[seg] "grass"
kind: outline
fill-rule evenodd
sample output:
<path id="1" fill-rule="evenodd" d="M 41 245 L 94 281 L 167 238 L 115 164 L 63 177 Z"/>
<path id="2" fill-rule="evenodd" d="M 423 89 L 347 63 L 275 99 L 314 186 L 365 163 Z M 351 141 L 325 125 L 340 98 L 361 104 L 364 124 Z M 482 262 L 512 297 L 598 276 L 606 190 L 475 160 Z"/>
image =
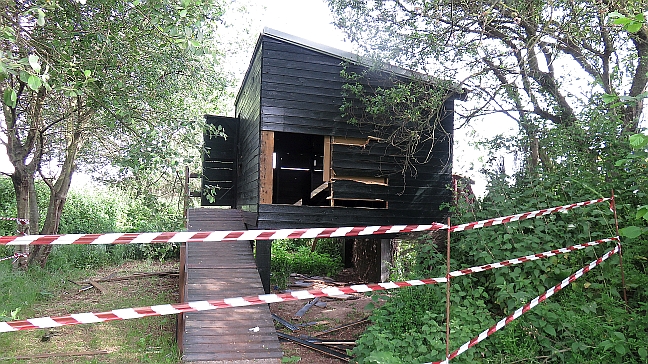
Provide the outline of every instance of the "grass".
<path id="1" fill-rule="evenodd" d="M 145 261 L 131 261 L 120 265 L 94 269 L 75 269 L 50 271 L 39 269 L 31 269 L 25 272 L 12 270 L 11 262 L 0 262 L 0 320 L 7 321 L 14 319 L 23 319 L 46 316 L 59 316 L 74 313 L 107 311 L 113 309 L 146 306 L 157 304 L 177 302 L 177 279 L 168 277 L 149 277 L 116 282 L 100 283 L 105 289 L 104 293 L 94 289 L 79 292 L 79 286 L 72 282 L 106 276 L 114 272 L 118 276 L 125 276 L 137 272 L 165 271 L 177 269 L 177 264 L 167 263 L 154 265 Z M 4 333 L 0 333 L 0 361 L 11 363 L 24 363 L 14 358 L 39 354 L 72 353 L 95 351 L 105 351 L 109 353 L 89 356 L 65 356 L 36 359 L 29 362 L 51 363 L 179 363 L 179 358 L 175 338 L 176 316 L 172 315 L 102 323 L 59 327 L 48 330 L 32 330 Z"/>

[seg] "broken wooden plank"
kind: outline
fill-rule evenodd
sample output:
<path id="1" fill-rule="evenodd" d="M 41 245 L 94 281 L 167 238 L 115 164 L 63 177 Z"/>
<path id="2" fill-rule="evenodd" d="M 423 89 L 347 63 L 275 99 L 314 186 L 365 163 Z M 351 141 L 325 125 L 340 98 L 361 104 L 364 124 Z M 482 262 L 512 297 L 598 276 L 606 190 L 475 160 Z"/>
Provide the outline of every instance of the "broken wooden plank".
<path id="1" fill-rule="evenodd" d="M 308 303 L 299 310 L 294 316 L 295 317 L 300 318 L 314 305 L 318 302 L 319 302 L 319 297 L 316 297 Z"/>
<path id="2" fill-rule="evenodd" d="M 98 282 L 110 282 L 126 280 L 155 276 L 179 275 L 179 271 L 165 271 L 163 272 L 158 272 L 136 273 L 128 276 L 116 277 L 110 277 L 114 275 L 113 273 L 106 278 L 96 279 L 91 281 Z M 91 284 L 89 279 L 88 281 L 71 281 L 78 285 L 87 285 Z"/>
<path id="3" fill-rule="evenodd" d="M 272 315 L 273 319 L 290 330 L 294 332 L 298 330 L 300 328 L 284 319 L 274 313 L 270 315 Z"/>
<path id="4" fill-rule="evenodd" d="M 87 282 L 95 288 L 101 292 L 101 294 L 105 294 L 106 290 L 102 285 L 95 281 L 91 280 Z"/>
<path id="5" fill-rule="evenodd" d="M 109 354 L 110 352 L 106 350 L 100 350 L 98 351 L 89 351 L 75 352 L 53 353 L 37 354 L 22 356 L 0 358 L 0 361 L 5 361 L 5 360 L 9 361 L 14 360 L 29 360 L 45 358 L 60 357 L 83 356 L 92 356 L 96 355 Z"/>
<path id="6" fill-rule="evenodd" d="M 286 334 L 279 332 L 277 332 L 278 337 L 282 339 L 287 340 L 316 351 L 328 356 L 329 356 L 348 362 L 353 358 L 348 355 L 341 353 L 326 346 L 322 345 L 314 344 L 306 340 L 302 339 Z"/>
<path id="7" fill-rule="evenodd" d="M 366 322 L 370 318 L 366 317 L 362 319 L 348 324 L 346 324 L 333 328 L 317 333 L 312 334 L 311 336 L 315 337 L 323 335 L 340 330 L 346 328 L 359 324 Z"/>

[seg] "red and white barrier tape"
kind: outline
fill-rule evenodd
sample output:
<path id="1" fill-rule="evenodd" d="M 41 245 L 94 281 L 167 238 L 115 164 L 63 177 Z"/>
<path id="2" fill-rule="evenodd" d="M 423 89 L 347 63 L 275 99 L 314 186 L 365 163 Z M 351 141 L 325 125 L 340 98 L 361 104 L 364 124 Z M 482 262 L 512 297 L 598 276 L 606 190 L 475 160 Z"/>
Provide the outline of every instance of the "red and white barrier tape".
<path id="1" fill-rule="evenodd" d="M 234 241 L 290 239 L 307 238 L 321 238 L 389 234 L 440 230 L 448 227 L 445 224 L 433 223 L 429 225 L 408 225 L 320 228 L 297 229 L 261 230 L 228 231 L 194 232 L 133 233 L 87 234 L 43 235 L 35 235 L 0 237 L 0 245 L 38 245 L 95 244 L 127 244 L 150 243 L 197 242 L 211 242 Z"/>
<path id="2" fill-rule="evenodd" d="M 0 332 L 34 329 L 78 324 L 130 319 L 151 316 L 155 316 L 216 309 L 309 299 L 327 296 L 331 297 L 343 294 L 358 293 L 432 284 L 443 283 L 448 280 L 444 277 L 426 279 L 340 287 L 333 287 L 320 290 L 304 290 L 281 294 L 272 294 L 253 296 L 229 298 L 220 300 L 191 302 L 180 304 L 172 304 L 135 308 L 120 309 L 101 313 L 84 313 L 58 317 L 44 317 L 12 322 L 0 322 Z M 489 269 L 501 268 L 509 265 L 522 263 L 531 260 L 549 257 L 557 254 L 566 253 L 606 242 L 618 240 L 618 238 L 609 238 L 529 256 L 462 270 L 451 272 L 451 277 L 474 273 Z"/>
<path id="3" fill-rule="evenodd" d="M 573 204 L 555 207 L 519 214 L 485 220 L 453 226 L 449 228 L 450 232 L 469 230 L 490 226 L 503 224 L 515 221 L 523 220 L 560 212 L 565 212 L 574 208 L 598 203 L 610 200 L 612 198 L 599 198 L 601 199 L 587 201 Z"/>
<path id="4" fill-rule="evenodd" d="M 22 253 L 14 253 L 14 255 L 2 258 L 0 258 L 0 262 L 1 261 L 7 260 L 14 259 L 14 261 L 22 257 L 28 257 L 28 254 Z"/>
<path id="5" fill-rule="evenodd" d="M 508 260 L 500 262 L 483 265 L 450 272 L 450 277 L 456 277 L 492 269 L 499 268 L 522 263 L 529 261 L 541 259 L 578 250 L 584 249 L 588 247 L 594 246 L 605 243 L 615 241 L 619 242 L 620 241 L 619 237 L 611 237 L 613 238 L 608 238 L 577 245 L 536 254 Z"/>
<path id="6" fill-rule="evenodd" d="M 254 296 L 232 298 L 217 300 L 200 301 L 178 304 L 169 304 L 136 308 L 119 309 L 100 313 L 84 313 L 58 317 L 45 317 L 7 322 L 0 322 L 0 332 L 48 328 L 69 325 L 131 319 L 152 316 L 157 316 L 190 312 L 273 303 L 309 299 L 328 296 L 332 297 L 352 293 L 360 293 L 445 282 L 446 278 L 434 278 L 430 279 L 372 284 L 355 285 L 344 287 L 331 287 L 320 290 L 305 290 L 279 294 L 269 294 Z"/>
<path id="7" fill-rule="evenodd" d="M 197 242 L 211 242 L 288 239 L 307 238 L 319 238 L 361 236 L 429 231 L 448 229 L 452 231 L 460 231 L 507 223 L 536 217 L 558 212 L 565 212 L 574 208 L 610 200 L 608 197 L 600 199 L 588 201 L 530 212 L 449 227 L 443 224 L 435 223 L 428 225 L 398 225 L 298 229 L 258 230 L 233 231 L 193 232 L 132 233 L 90 234 L 42 235 L 33 235 L 0 237 L 0 245 L 40 245 L 95 244 L 127 244 L 150 243 Z"/>
<path id="8" fill-rule="evenodd" d="M 7 220 L 14 221 L 19 224 L 24 225 L 30 224 L 28 219 L 16 218 L 0 217 L 0 220 Z"/>
<path id="9" fill-rule="evenodd" d="M 444 361 L 429 363 L 426 364 L 447 364 L 449 361 L 458 356 L 504 327 L 508 324 L 556 293 L 610 257 L 620 251 L 620 246 L 617 244 L 615 248 L 563 280 L 558 284 L 532 300 L 529 303 L 518 309 L 511 315 L 501 320 L 488 329 L 482 332 L 476 337 L 465 343 L 449 355 Z"/>

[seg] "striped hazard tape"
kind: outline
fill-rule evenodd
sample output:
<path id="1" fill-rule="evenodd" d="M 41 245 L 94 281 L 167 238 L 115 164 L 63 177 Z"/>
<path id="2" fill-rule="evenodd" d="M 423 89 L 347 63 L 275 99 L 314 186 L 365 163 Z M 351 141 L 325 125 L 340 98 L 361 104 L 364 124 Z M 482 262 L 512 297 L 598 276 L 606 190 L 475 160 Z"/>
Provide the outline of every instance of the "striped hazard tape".
<path id="1" fill-rule="evenodd" d="M 16 252 L 18 253 L 15 253 L 11 256 L 0 258 L 0 261 L 3 261 L 13 259 L 14 261 L 14 262 L 18 259 L 22 257 L 28 257 L 28 254 L 22 253 Z"/>
<path id="2" fill-rule="evenodd" d="M 30 224 L 28 219 L 16 218 L 4 217 L 0 217 L 0 220 L 5 220 L 14 221 L 19 224 L 24 225 Z"/>
<path id="3" fill-rule="evenodd" d="M 212 242 L 235 241 L 291 239 L 308 238 L 320 238 L 377 235 L 429 231 L 445 229 L 447 225 L 433 223 L 428 225 L 400 225 L 324 228 L 294 229 L 262 230 L 227 231 L 197 232 L 130 233 L 90 234 L 40 235 L 10 236 L 0 238 L 0 245 L 45 245 L 90 244 L 123 244 L 156 243 L 199 242 Z"/>
<path id="4" fill-rule="evenodd" d="M 10 236 L 0 237 L 0 245 L 50 245 L 85 244 L 128 244 L 151 243 L 206 242 L 264 240 L 343 237 L 376 235 L 443 230 L 460 231 L 508 223 L 559 212 L 565 212 L 574 208 L 610 200 L 608 197 L 600 199 L 577 203 L 514 215 L 502 217 L 449 227 L 443 224 L 437 223 L 426 225 L 397 225 L 296 229 L 260 230 L 230 231 L 195 232 L 130 233 L 92 234 L 40 235 Z"/>
<path id="5" fill-rule="evenodd" d="M 611 200 L 611 198 L 601 198 L 599 199 L 593 200 L 555 207 L 519 214 L 485 220 L 452 226 L 448 229 L 452 232 L 468 230 L 496 225 L 505 224 L 510 222 L 523 220 L 560 212 L 566 212 L 574 208 L 585 206 Z"/>
<path id="6" fill-rule="evenodd" d="M 613 255 L 620 251 L 620 246 L 617 244 L 613 249 L 588 265 L 582 268 L 542 294 L 529 302 L 529 303 L 518 309 L 511 315 L 501 320 L 488 329 L 482 332 L 476 337 L 467 342 L 448 355 L 448 357 L 443 361 L 426 364 L 446 364 L 451 360 L 469 349 L 501 329 L 511 322 L 530 310 L 568 285 Z"/>
<path id="7" fill-rule="evenodd" d="M 612 237 L 577 245 L 545 252 L 508 260 L 500 262 L 483 265 L 450 272 L 450 277 L 456 277 L 492 269 L 499 268 L 522 263 L 529 261 L 541 259 L 578 250 L 584 249 L 588 247 L 594 246 L 605 243 L 614 241 L 618 242 L 620 241 L 619 237 Z"/>
<path id="8" fill-rule="evenodd" d="M 9 322 L 0 322 L 0 332 L 4 332 L 56 327 L 68 325 L 103 322 L 182 313 L 236 307 L 309 299 L 317 297 L 333 297 L 353 293 L 360 293 L 446 282 L 446 278 L 430 278 L 432 279 L 415 280 L 370 284 L 355 285 L 343 287 L 332 287 L 319 290 L 306 290 L 280 294 L 269 294 L 254 296 L 232 298 L 217 300 L 200 301 L 178 304 L 169 304 L 136 308 L 119 309 L 100 313 L 84 313 L 58 317 L 45 317 Z"/>
<path id="9" fill-rule="evenodd" d="M 288 293 L 229 298 L 220 300 L 201 301 L 178 304 L 169 304 L 136 308 L 119 309 L 100 313 L 84 313 L 58 317 L 44 317 L 25 320 L 6 322 L 0 322 L 0 332 L 4 332 L 54 327 L 87 323 L 91 323 L 147 317 L 226 308 L 300 300 L 318 297 L 335 297 L 343 294 L 360 293 L 448 282 L 445 277 L 425 279 L 339 287 L 332 287 L 319 290 L 309 290 L 295 291 Z M 581 249 L 611 241 L 618 241 L 618 238 L 609 238 L 587 243 L 496 263 L 461 270 L 449 273 L 451 277 L 474 273 L 490 269 L 501 268 L 513 264 L 517 264 L 532 260 L 544 258 Z"/>

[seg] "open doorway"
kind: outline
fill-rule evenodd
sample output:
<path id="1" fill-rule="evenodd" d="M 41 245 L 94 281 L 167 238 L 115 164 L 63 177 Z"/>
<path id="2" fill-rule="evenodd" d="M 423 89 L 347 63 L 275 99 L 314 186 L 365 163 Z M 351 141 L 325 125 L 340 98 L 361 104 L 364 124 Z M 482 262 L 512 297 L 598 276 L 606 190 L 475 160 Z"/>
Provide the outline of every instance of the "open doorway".
<path id="1" fill-rule="evenodd" d="M 273 180 L 273 189 L 272 204 L 283 204 L 317 206 L 327 206 L 331 204 L 327 199 L 330 195 L 330 186 L 324 180 L 324 136 L 315 135 L 274 132 L 274 150 L 272 156 Z"/>

